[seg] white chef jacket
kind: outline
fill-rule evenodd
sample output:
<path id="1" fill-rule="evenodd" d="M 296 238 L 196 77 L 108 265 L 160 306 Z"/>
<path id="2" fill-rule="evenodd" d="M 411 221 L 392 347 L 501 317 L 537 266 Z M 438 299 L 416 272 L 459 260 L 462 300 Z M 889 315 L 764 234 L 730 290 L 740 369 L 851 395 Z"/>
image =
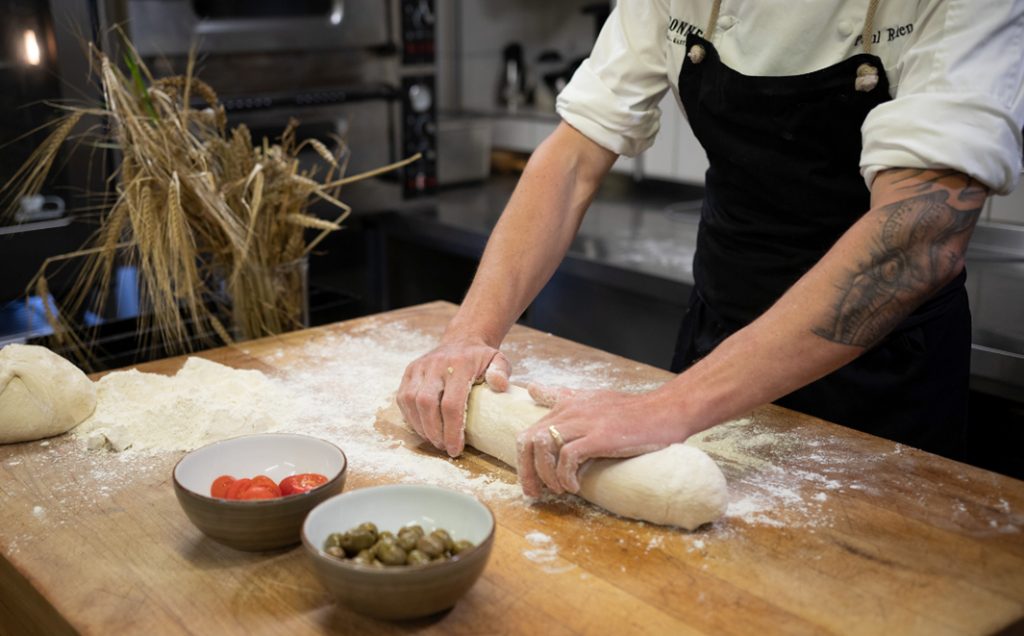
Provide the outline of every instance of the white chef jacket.
<path id="1" fill-rule="evenodd" d="M 1002 195 L 1016 187 L 1022 170 L 1022 128 L 1024 124 L 1024 0 L 881 0 L 875 16 L 872 51 L 884 63 L 893 99 L 872 109 L 862 126 L 861 171 L 869 187 L 878 171 L 890 168 L 949 168 L 968 174 Z M 688 31 L 703 35 L 710 15 L 712 0 L 620 0 L 598 37 L 592 52 L 557 98 L 559 116 L 593 141 L 618 154 L 634 156 L 651 146 L 659 128 L 659 103 L 668 89 L 679 99 L 678 83 Z M 860 41 L 869 0 L 723 0 L 712 40 L 724 64 L 745 75 L 776 76 L 801 74 L 826 67 L 864 51 Z"/>

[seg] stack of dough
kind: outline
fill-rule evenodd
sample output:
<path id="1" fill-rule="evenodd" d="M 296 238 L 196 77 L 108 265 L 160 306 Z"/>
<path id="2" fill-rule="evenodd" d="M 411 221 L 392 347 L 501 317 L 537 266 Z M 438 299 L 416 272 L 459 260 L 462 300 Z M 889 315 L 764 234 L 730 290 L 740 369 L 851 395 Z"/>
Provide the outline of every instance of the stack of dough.
<path id="1" fill-rule="evenodd" d="M 11 344 L 0 349 L 0 443 L 24 442 L 62 434 L 75 427 L 93 413 L 96 405 L 96 391 L 94 385 L 80 369 L 67 360 L 44 347 L 31 345 Z"/>
<path id="2" fill-rule="evenodd" d="M 674 444 L 658 451 L 626 459 L 599 459 L 588 462 L 580 473 L 580 496 L 616 514 L 646 521 L 692 529 L 717 519 L 726 511 L 728 496 L 725 478 L 713 460 L 698 448 L 685 444 Z M 472 389 L 468 403 L 465 434 L 467 444 L 514 467 L 517 463 L 516 434 L 534 424 L 548 413 L 549 409 L 536 404 L 525 389 L 512 385 L 506 393 L 494 392 L 484 384 Z"/>

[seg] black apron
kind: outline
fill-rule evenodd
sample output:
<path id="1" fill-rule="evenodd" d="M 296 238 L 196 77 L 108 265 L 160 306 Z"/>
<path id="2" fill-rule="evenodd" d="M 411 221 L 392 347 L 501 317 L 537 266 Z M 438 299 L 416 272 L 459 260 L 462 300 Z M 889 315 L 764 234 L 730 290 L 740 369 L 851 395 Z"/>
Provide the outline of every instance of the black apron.
<path id="1" fill-rule="evenodd" d="M 712 43 L 690 33 L 685 50 L 699 43 L 707 53 L 700 64 L 684 58 L 679 80 L 680 97 L 694 132 L 708 154 L 709 165 L 694 263 L 695 286 L 679 335 L 671 370 L 682 371 L 770 307 L 796 281 L 870 208 L 870 195 L 859 172 L 862 122 L 873 107 L 890 99 L 888 83 L 880 58 L 862 53 L 823 69 L 798 76 L 760 77 L 743 75 L 723 65 Z M 961 454 L 966 423 L 970 348 L 970 316 L 962 274 L 914 312 L 885 339 L 845 367 L 776 401 L 779 405 L 953 458 Z M 878 69 L 879 83 L 873 90 L 862 92 L 854 89 L 857 68 L 866 62 Z"/>

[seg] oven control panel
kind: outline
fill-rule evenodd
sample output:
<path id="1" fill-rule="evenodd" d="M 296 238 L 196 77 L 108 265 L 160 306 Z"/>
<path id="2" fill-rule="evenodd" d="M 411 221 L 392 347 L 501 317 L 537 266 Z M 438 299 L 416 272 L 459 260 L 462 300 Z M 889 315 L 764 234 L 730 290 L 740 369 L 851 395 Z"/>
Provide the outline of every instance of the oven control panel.
<path id="1" fill-rule="evenodd" d="M 402 58 L 402 63 L 407 65 L 432 64 L 435 58 L 435 20 L 433 0 L 401 0 Z"/>
<path id="2" fill-rule="evenodd" d="M 436 163 L 437 132 L 436 125 L 436 107 L 434 97 L 434 76 L 423 75 L 403 77 L 402 104 L 402 125 L 403 155 L 407 157 L 421 152 L 423 158 L 404 168 L 403 193 L 405 197 L 414 197 L 434 192 L 437 186 Z"/>

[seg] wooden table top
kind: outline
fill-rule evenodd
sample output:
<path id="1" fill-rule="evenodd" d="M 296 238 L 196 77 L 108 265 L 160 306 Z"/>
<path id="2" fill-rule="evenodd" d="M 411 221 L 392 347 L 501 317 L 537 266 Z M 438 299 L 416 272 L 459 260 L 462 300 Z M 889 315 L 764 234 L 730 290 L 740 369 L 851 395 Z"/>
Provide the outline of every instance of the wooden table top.
<path id="1" fill-rule="evenodd" d="M 706 432 L 698 443 L 718 461 L 729 482 L 732 503 L 725 518 L 693 533 L 614 517 L 571 497 L 530 502 L 514 496 L 488 501 L 498 521 L 495 548 L 483 577 L 451 611 L 427 619 L 393 624 L 362 617 L 334 604 L 316 579 L 302 548 L 251 555 L 221 546 L 199 534 L 179 508 L 169 478 L 180 453 L 165 453 L 123 483 L 89 485 L 94 476 L 82 461 L 82 441 L 68 437 L 0 447 L 0 551 L 0 632 L 123 634 L 485 633 L 572 634 L 594 633 L 737 634 L 789 633 L 936 634 L 991 633 L 1012 624 L 1021 628 L 1024 605 L 1024 483 L 772 406 Z M 367 332 L 367 325 L 400 324 L 437 337 L 455 309 L 448 303 L 432 304 L 205 352 L 200 356 L 231 366 L 277 373 L 276 361 L 297 359 L 319 337 Z M 515 368 L 525 357 L 603 367 L 622 388 L 665 381 L 666 372 L 518 326 L 504 347 Z M 471 450 L 458 463 L 464 470 L 514 483 L 514 473 L 505 465 Z M 393 420 L 393 411 L 371 424 L 414 447 L 418 440 Z M 388 477 L 351 470 L 346 490 L 388 482 Z M 180 357 L 141 365 L 140 370 L 171 374 L 184 362 Z M 103 496 L 81 498 L 87 487 L 99 488 Z M 121 461 L 113 452 L 94 461 Z"/>

